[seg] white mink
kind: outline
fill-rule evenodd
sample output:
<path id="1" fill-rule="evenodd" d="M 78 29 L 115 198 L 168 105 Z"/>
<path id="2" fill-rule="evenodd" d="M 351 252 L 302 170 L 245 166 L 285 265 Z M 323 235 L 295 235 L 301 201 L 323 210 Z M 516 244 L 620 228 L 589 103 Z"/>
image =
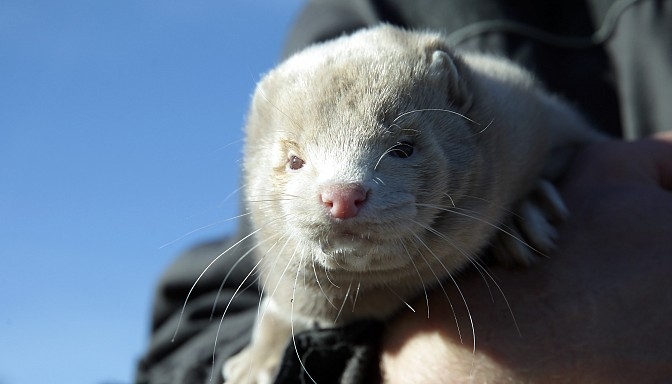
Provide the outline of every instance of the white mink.
<path id="1" fill-rule="evenodd" d="M 517 245 L 498 252 L 526 264 L 534 254 L 533 247 L 544 251 L 553 247 L 553 228 L 545 220 L 552 214 L 526 200 L 543 179 L 554 180 L 563 170 L 575 150 L 598 136 L 575 110 L 545 90 L 525 71 L 502 58 L 453 50 L 440 33 L 406 31 L 385 24 L 310 47 L 286 60 L 262 79 L 254 95 L 248 117 L 244 158 L 244 197 L 259 247 L 255 250 L 264 297 L 251 345 L 225 363 L 224 374 L 228 382 L 270 383 L 292 333 L 318 324 L 323 327 L 337 326 L 359 318 L 387 318 L 407 302 L 471 263 L 496 237 Z M 520 229 L 503 230 L 502 223 L 510 223 L 511 211 L 523 206 L 520 214 L 530 221 Z M 562 204 L 547 184 L 542 184 L 556 210 L 562 211 Z"/>

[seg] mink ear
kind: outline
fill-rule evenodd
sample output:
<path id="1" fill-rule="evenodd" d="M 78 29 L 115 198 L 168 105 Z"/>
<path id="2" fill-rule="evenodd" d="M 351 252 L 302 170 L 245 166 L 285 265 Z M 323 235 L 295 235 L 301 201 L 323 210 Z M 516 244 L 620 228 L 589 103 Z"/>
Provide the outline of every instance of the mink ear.
<path id="1" fill-rule="evenodd" d="M 463 112 L 469 109 L 471 102 L 471 95 L 467 88 L 464 74 L 460 73 L 461 62 L 453 56 L 444 50 L 436 49 L 432 54 L 429 70 L 430 76 L 439 79 L 445 79 L 448 84 L 448 93 L 449 101 L 460 107 Z"/>

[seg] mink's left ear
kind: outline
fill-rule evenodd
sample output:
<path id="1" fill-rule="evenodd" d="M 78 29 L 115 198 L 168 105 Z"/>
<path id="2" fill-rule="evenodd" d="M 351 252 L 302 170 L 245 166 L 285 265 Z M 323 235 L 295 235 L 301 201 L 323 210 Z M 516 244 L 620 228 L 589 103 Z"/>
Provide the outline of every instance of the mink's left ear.
<path id="1" fill-rule="evenodd" d="M 471 94 L 466 84 L 466 74 L 461 73 L 464 65 L 460 60 L 450 53 L 442 49 L 435 49 L 431 55 L 431 60 L 429 68 L 429 76 L 438 79 L 444 79 L 448 84 L 447 93 L 448 101 L 459 107 L 462 112 L 466 112 L 471 105 Z"/>

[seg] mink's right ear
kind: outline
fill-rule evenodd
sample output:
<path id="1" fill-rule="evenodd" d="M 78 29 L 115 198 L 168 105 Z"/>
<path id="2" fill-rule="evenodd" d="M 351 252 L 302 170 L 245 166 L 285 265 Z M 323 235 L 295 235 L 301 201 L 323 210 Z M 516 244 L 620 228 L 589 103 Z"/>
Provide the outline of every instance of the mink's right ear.
<path id="1" fill-rule="evenodd" d="M 447 92 L 448 101 L 459 107 L 462 112 L 466 112 L 471 105 L 471 95 L 466 84 L 466 78 L 461 70 L 463 63 L 457 58 L 446 50 L 438 48 L 431 53 L 431 57 L 429 69 L 429 74 L 430 78 L 435 78 L 439 81 L 445 79 L 448 85 Z"/>

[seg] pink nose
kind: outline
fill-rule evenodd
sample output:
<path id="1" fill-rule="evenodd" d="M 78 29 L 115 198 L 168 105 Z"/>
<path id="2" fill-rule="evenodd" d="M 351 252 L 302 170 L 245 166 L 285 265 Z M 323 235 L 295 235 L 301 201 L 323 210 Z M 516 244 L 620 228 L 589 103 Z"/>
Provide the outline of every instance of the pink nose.
<path id="1" fill-rule="evenodd" d="M 329 211 L 333 218 L 341 219 L 345 219 L 353 217 L 357 215 L 360 209 L 367 199 L 368 190 L 359 184 L 336 184 L 324 187 L 320 195 L 322 201 Z"/>

